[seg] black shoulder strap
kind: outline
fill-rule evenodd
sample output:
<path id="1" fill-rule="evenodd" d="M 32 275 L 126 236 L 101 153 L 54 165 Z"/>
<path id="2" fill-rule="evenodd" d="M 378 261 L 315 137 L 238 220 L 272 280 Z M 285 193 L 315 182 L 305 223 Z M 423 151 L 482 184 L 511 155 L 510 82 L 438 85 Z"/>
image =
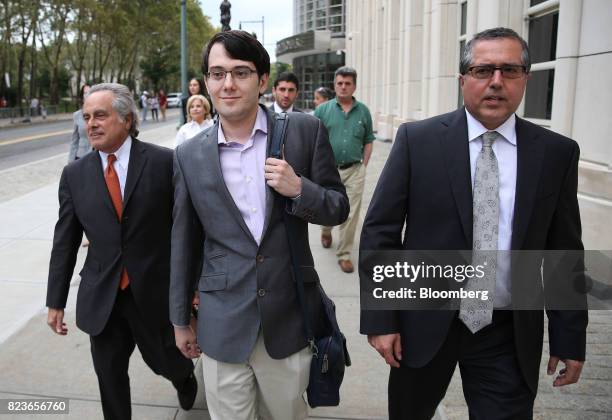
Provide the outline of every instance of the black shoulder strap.
<path id="1" fill-rule="evenodd" d="M 283 146 L 286 128 L 288 121 L 288 116 L 285 112 L 280 114 L 275 114 L 275 123 L 273 128 L 273 132 L 270 151 L 270 156 L 278 159 L 282 159 L 282 148 Z"/>
<path id="2" fill-rule="evenodd" d="M 314 348 L 314 340 L 304 296 L 304 285 L 297 252 L 298 248 L 295 242 L 297 235 L 294 224 L 289 213 L 283 210 L 283 218 L 288 241 L 293 272 L 296 283 L 297 298 L 300 305 L 303 319 L 306 338 L 311 348 Z M 275 114 L 275 124 L 274 124 L 270 150 L 270 156 L 278 159 L 282 159 L 282 150 L 285 139 L 286 130 L 289 120 L 288 114 L 282 113 L 280 114 Z M 282 197 L 285 201 L 289 199 Z"/>

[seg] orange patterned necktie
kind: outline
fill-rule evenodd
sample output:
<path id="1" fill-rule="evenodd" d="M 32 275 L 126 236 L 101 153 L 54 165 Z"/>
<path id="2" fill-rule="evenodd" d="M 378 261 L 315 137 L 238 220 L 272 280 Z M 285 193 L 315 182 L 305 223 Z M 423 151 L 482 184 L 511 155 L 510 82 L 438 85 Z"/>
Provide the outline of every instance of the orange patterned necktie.
<path id="1" fill-rule="evenodd" d="M 107 158 L 108 162 L 104 175 L 106 184 L 111 197 L 112 202 L 120 223 L 121 222 L 122 214 L 122 198 L 119 180 L 118 176 L 114 168 L 114 163 L 117 159 L 114 154 L 109 154 Z M 124 268 L 121 274 L 120 285 L 120 289 L 123 290 L 129 285 L 129 278 L 126 269 Z"/>

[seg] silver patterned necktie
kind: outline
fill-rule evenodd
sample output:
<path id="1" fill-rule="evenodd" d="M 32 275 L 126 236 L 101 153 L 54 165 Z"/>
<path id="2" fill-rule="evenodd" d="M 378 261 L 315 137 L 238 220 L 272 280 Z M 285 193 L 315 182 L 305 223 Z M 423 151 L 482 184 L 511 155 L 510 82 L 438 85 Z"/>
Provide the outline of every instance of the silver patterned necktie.
<path id="1" fill-rule="evenodd" d="M 473 193 L 473 245 L 472 266 L 483 265 L 485 275 L 481 278 L 475 276 L 469 279 L 466 287 L 466 291 L 488 291 L 488 300 L 473 298 L 461 299 L 459 317 L 471 332 L 475 333 L 491 323 L 493 308 L 493 293 L 495 288 L 499 221 L 499 174 L 498 163 L 492 145 L 499 135 L 496 131 L 489 131 L 482 135 L 483 146 L 476 163 Z"/>

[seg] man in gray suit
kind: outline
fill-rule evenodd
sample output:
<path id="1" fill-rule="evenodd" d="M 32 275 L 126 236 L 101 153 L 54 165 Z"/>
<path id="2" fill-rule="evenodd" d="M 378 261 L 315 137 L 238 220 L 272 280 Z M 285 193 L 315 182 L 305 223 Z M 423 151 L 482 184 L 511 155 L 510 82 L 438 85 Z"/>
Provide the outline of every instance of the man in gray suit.
<path id="1" fill-rule="evenodd" d="M 93 150 L 91 145 L 87 136 L 87 125 L 83 117 L 82 109 L 78 109 L 73 115 L 74 125 L 69 152 L 68 163 L 83 157 L 86 154 Z M 85 95 L 90 91 L 90 85 L 84 84 L 80 90 L 79 98 L 80 104 L 82 106 Z"/>
<path id="2" fill-rule="evenodd" d="M 311 325 L 316 337 L 324 327 L 318 277 L 308 242 L 308 222 L 324 225 L 338 225 L 346 219 L 349 209 L 348 199 L 338 174 L 325 127 L 312 116 L 296 113 L 290 115 L 282 160 L 269 157 L 275 115 L 257 102 L 266 88 L 270 69 L 268 53 L 255 38 L 242 30 L 217 33 L 207 46 L 202 65 L 207 87 L 219 116 L 216 124 L 178 147 L 175 153 L 174 170 L 175 198 L 172 243 L 170 305 L 177 347 L 189 358 L 203 352 L 204 380 L 208 406 L 213 419 L 251 419 L 259 416 L 269 419 L 301 419 L 307 415 L 303 395 L 308 382 L 311 353 L 305 338 L 303 317 L 297 298 L 283 213 L 287 212 L 298 233 L 294 241 L 297 245 Z M 192 297 L 197 286 L 200 301 L 196 336 L 189 327 Z"/>

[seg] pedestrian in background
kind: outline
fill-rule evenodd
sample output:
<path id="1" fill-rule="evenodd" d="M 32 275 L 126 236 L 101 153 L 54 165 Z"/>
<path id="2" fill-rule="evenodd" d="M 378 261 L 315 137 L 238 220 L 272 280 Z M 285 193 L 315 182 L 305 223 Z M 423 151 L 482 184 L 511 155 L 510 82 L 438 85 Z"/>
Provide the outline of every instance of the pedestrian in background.
<path id="1" fill-rule="evenodd" d="M 30 113 L 32 117 L 35 116 L 37 116 L 39 112 L 39 107 L 40 103 L 38 98 L 36 97 L 35 97 L 31 99 L 30 106 Z"/>
<path id="2" fill-rule="evenodd" d="M 142 122 L 146 121 L 148 109 L 148 92 L 144 89 L 140 98 L 140 103 L 142 111 L 141 118 Z"/>
<path id="3" fill-rule="evenodd" d="M 162 117 L 162 121 L 166 121 L 167 98 L 167 97 L 164 90 L 160 89 L 158 94 L 159 106 L 161 113 Z"/>
<path id="4" fill-rule="evenodd" d="M 182 122 L 188 122 L 187 103 L 189 97 L 199 94 L 202 95 L 204 94 L 204 88 L 202 82 L 196 78 L 192 78 L 189 83 L 188 88 L 188 97 L 182 101 Z"/>
<path id="5" fill-rule="evenodd" d="M 159 102 L 157 97 L 155 93 L 153 93 L 150 99 L 150 104 L 152 115 L 152 120 L 157 121 L 159 121 L 158 110 L 159 112 Z"/>
<path id="6" fill-rule="evenodd" d="M 181 144 L 188 139 L 193 137 L 200 132 L 213 125 L 214 123 L 210 115 L 210 104 L 206 98 L 202 95 L 197 94 L 190 97 L 187 102 L 187 109 L 189 109 L 188 122 L 181 127 L 177 133 L 175 140 L 175 147 Z"/>
<path id="7" fill-rule="evenodd" d="M 339 227 L 339 241 L 336 253 L 341 270 L 346 273 L 350 273 L 354 271 L 351 255 L 355 233 L 358 222 L 365 181 L 365 173 L 372 151 L 374 136 L 371 116 L 367 107 L 353 97 L 356 87 L 357 72 L 352 68 L 348 67 L 341 67 L 335 71 L 335 88 L 336 98 L 320 105 L 315 110 L 315 116 L 321 119 L 328 131 L 337 167 L 349 198 L 350 206 L 350 213 L 348 219 Z M 323 248 L 329 248 L 332 244 L 332 227 L 322 227 L 321 241 Z"/>
<path id="8" fill-rule="evenodd" d="M 73 119 L 74 123 L 73 128 L 73 132 L 70 145 L 68 160 L 69 163 L 80 158 L 91 151 L 92 149 L 91 145 L 87 136 L 87 129 L 86 124 L 83 118 L 82 109 L 81 109 L 85 95 L 89 92 L 90 88 L 89 84 L 84 84 L 80 89 L 78 98 L 79 104 L 79 109 L 73 113 Z"/>
<path id="9" fill-rule="evenodd" d="M 333 98 L 333 93 L 329 88 L 325 87 L 320 87 L 315 90 L 314 95 L 313 102 L 315 106 L 315 110 L 319 105 L 328 101 Z"/>
<path id="10" fill-rule="evenodd" d="M 304 111 L 293 106 L 299 94 L 299 82 L 297 77 L 294 73 L 288 72 L 282 72 L 276 79 L 273 84 L 273 89 L 272 91 L 275 101 L 269 108 L 272 111 L 277 113 L 300 112 Z"/>

